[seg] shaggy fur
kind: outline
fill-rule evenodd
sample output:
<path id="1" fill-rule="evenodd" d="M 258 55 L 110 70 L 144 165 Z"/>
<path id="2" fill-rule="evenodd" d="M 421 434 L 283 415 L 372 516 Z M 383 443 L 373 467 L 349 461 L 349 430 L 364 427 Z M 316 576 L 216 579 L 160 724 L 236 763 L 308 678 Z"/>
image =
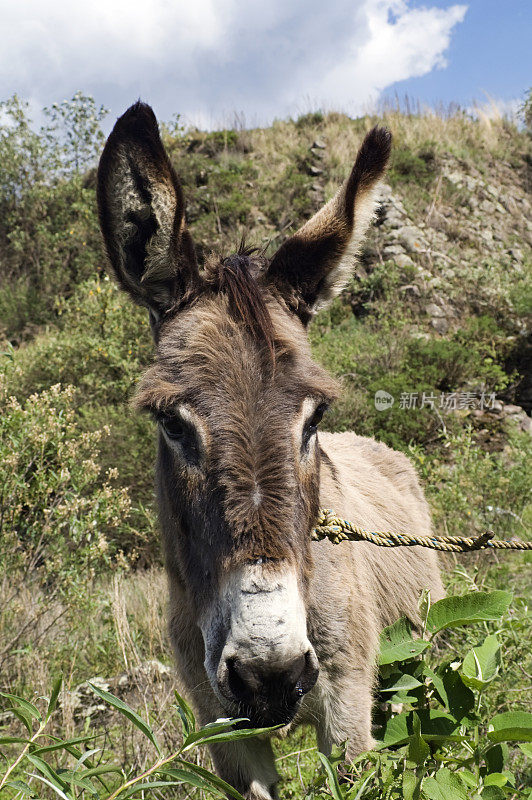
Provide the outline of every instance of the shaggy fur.
<path id="1" fill-rule="evenodd" d="M 98 195 L 102 228 L 115 276 L 135 300 L 151 308 L 156 345 L 155 358 L 140 384 L 135 404 L 150 411 L 160 423 L 157 488 L 170 596 L 170 633 L 182 679 L 203 723 L 243 710 L 224 705 L 206 673 L 206 648 L 201 625 L 231 575 L 252 563 L 272 577 L 287 568 L 294 569 L 306 612 L 306 631 L 319 665 L 319 680 L 285 721 L 293 725 L 305 722 L 315 725 L 323 752 L 347 738 L 349 757 L 371 747 L 371 709 L 378 638 L 381 628 L 403 615 L 419 624 L 418 599 L 423 587 L 430 590 L 434 601 L 443 595 L 436 555 L 421 548 L 379 549 L 366 543 L 310 543 L 309 534 L 320 506 L 330 507 L 363 528 L 431 535 L 429 512 L 415 473 L 406 457 L 371 439 L 348 433 L 315 436 L 312 417 L 316 407 L 333 402 L 339 387 L 312 359 L 305 328 L 314 310 L 340 290 L 353 266 L 353 256 L 373 213 L 373 195 L 390 153 L 390 135 L 376 128 L 365 139 L 350 177 L 332 201 L 279 249 L 271 262 L 247 250 L 223 260 L 212 258 L 199 273 L 184 220 L 181 188 L 162 146 L 151 108 L 137 104 L 118 121 L 101 158 Z M 270 742 L 263 739 L 213 746 L 212 753 L 218 773 L 252 800 L 271 798 L 277 778 Z"/>

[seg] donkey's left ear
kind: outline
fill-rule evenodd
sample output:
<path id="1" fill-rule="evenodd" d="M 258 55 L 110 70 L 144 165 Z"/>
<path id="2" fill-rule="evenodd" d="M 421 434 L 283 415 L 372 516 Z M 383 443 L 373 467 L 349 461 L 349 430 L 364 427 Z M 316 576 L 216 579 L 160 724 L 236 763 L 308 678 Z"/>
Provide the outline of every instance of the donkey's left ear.
<path id="1" fill-rule="evenodd" d="M 161 141 L 156 118 L 150 106 L 138 102 L 130 108 L 118 120 L 106 143 L 98 168 L 98 202 L 101 227 L 110 261 L 117 281 L 137 303 L 147 306 L 156 320 L 197 285 L 199 278 L 192 240 L 185 224 L 185 207 L 181 186 Z"/>
<path id="2" fill-rule="evenodd" d="M 364 234 L 373 217 L 375 206 L 375 190 L 385 170 L 391 150 L 391 133 L 383 128 L 375 127 L 366 136 L 360 148 L 351 175 L 332 199 L 279 248 L 271 262 L 266 276 L 306 325 L 314 312 L 328 303 L 345 285 L 354 268 L 354 261 Z"/>

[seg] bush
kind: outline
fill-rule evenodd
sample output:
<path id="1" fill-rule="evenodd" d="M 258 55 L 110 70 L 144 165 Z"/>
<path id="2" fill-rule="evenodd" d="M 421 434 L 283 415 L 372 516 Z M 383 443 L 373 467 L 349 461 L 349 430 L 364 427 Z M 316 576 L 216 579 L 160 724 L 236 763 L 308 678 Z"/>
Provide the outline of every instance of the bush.
<path id="1" fill-rule="evenodd" d="M 127 489 L 116 487 L 117 469 L 108 469 L 102 474 L 98 445 L 102 437 L 109 435 L 109 428 L 83 433 L 75 421 L 73 388 L 56 386 L 31 396 L 23 403 L 7 395 L 4 378 L 0 388 L 0 533 L 2 540 L 0 555 L 0 571 L 13 577 L 18 573 L 29 574 L 38 573 L 42 585 L 59 587 L 61 593 L 67 596 L 104 569 L 127 564 L 123 551 L 129 546 L 128 562 L 135 563 L 135 551 L 133 543 L 142 536 L 131 524 L 131 501 Z"/>

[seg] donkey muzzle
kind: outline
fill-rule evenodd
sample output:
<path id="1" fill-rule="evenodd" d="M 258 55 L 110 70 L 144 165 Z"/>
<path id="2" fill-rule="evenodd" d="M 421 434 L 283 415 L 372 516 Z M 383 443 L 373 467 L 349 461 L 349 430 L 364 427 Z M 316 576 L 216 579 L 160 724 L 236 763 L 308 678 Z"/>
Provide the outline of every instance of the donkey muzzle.
<path id="1" fill-rule="evenodd" d="M 239 567 L 226 580 L 208 624 L 202 627 L 205 642 L 206 658 L 205 664 L 211 684 L 229 712 L 250 718 L 253 724 L 262 726 L 288 723 L 293 719 L 302 697 L 316 684 L 319 670 L 315 652 L 307 637 L 305 608 L 295 568 L 287 564 L 266 568 L 256 563 Z"/>

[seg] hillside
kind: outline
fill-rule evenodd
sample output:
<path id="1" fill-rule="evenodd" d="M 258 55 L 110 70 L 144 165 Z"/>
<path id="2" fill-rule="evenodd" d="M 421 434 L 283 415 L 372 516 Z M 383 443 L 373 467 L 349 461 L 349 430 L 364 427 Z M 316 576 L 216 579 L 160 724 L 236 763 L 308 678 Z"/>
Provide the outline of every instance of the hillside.
<path id="1" fill-rule="evenodd" d="M 182 128 L 177 122 L 163 126 L 164 140 L 184 185 L 189 223 L 200 254 L 234 252 L 241 239 L 270 253 L 327 199 L 348 173 L 364 133 L 377 123 L 390 127 L 394 138 L 393 157 L 376 219 L 348 288 L 312 324 L 310 334 L 315 357 L 341 380 L 344 394 L 324 420 L 323 427 L 371 435 L 410 454 L 424 482 L 438 533 L 470 534 L 492 528 L 499 537 L 529 537 L 532 520 L 530 465 L 532 434 L 532 219 L 531 215 L 532 153 L 530 134 L 505 120 L 473 119 L 464 113 L 410 115 L 390 110 L 377 118 L 315 113 L 263 129 L 204 132 Z M 154 432 L 151 421 L 129 410 L 129 400 L 152 351 L 147 318 L 142 309 L 134 309 L 107 277 L 96 217 L 94 164 L 103 139 L 99 125 L 103 114 L 90 99 L 81 95 L 49 112 L 49 129 L 35 133 L 18 98 L 3 104 L 5 124 L 0 124 L 0 449 L 0 671 L 4 689 L 44 693 L 61 670 L 71 691 L 96 674 L 135 701 L 157 709 L 157 721 L 166 730 L 171 674 L 164 619 L 165 592 L 152 491 Z M 488 700 L 491 708 L 506 709 L 510 685 L 512 709 L 525 709 L 530 672 L 525 644 L 531 632 L 525 599 L 530 592 L 527 556 L 481 554 L 446 563 L 449 589 L 511 587 L 518 599 L 504 636 L 505 672 Z M 95 706 L 91 713 L 127 759 L 142 767 L 147 754 L 127 732 L 117 731 Z M 62 698 L 63 726 L 73 733 L 88 715 L 79 690 Z M 453 643 L 458 647 L 473 640 L 465 634 Z M 290 791 L 299 792 L 295 767 Z"/>

